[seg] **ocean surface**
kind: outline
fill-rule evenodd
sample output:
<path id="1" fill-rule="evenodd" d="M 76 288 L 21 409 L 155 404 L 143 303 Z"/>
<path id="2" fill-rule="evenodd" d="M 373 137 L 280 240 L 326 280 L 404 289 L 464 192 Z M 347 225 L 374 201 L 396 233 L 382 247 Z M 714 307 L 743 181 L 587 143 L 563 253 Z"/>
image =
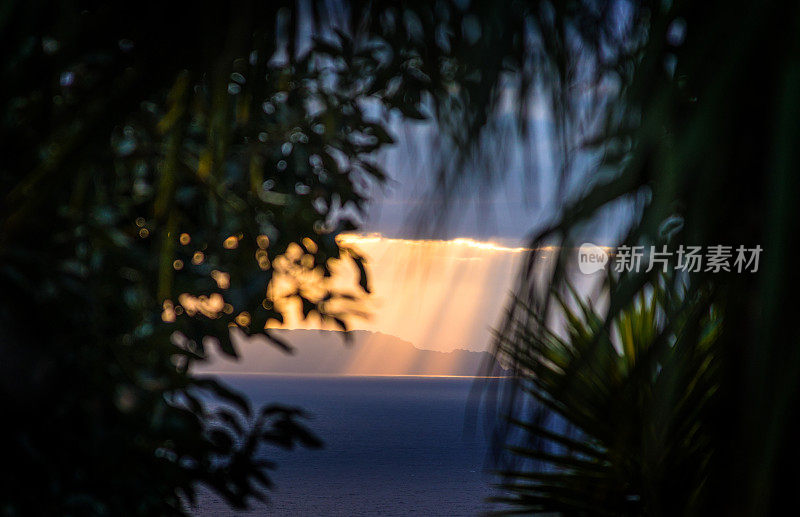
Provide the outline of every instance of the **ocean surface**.
<path id="1" fill-rule="evenodd" d="M 296 449 L 292 451 L 270 450 L 266 456 L 278 462 L 278 468 L 271 473 L 276 486 L 270 494 L 271 502 L 246 512 L 234 511 L 211 492 L 201 492 L 194 512 L 196 516 L 259 515 L 297 516 L 393 516 L 410 515 L 433 516 L 464 516 L 481 514 L 490 508 L 483 500 L 492 493 L 490 476 L 486 473 L 488 438 L 480 422 L 477 431 L 469 431 L 467 415 L 468 404 L 475 408 L 470 392 L 476 382 L 471 378 L 428 377 L 291 377 L 228 374 L 219 376 L 230 385 L 247 395 L 255 406 L 276 403 L 299 406 L 312 416 L 307 425 L 326 443 L 322 450 Z"/>

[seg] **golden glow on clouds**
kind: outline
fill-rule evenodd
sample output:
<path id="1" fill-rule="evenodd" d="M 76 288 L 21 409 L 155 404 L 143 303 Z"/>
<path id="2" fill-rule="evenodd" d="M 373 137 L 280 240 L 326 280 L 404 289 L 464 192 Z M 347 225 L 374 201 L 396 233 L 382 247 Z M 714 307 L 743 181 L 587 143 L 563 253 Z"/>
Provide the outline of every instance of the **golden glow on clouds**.
<path id="1" fill-rule="evenodd" d="M 429 248 L 444 247 L 461 247 L 469 249 L 515 253 L 522 253 L 529 249 L 522 247 L 508 247 L 491 242 L 478 241 L 470 238 L 458 238 L 447 240 L 419 239 L 415 240 L 409 239 L 388 238 L 376 233 L 364 235 L 348 233 L 337 236 L 337 242 L 341 244 L 359 245 L 379 243 L 389 244 L 394 243 L 400 243 L 404 246 L 413 247 L 425 247 Z"/>
<path id="2" fill-rule="evenodd" d="M 336 239 L 343 249 L 342 259 L 329 259 L 332 278 L 324 278 L 322 270 L 305 250 L 313 250 L 316 244 L 311 241 L 290 245 L 284 255 L 272 257 L 267 254 L 268 238 L 260 235 L 255 259 L 265 268 L 272 268 L 275 273 L 263 303 L 265 308 L 274 307 L 284 315 L 284 322 L 269 320 L 266 328 L 338 330 L 332 323 L 323 323 L 313 310 L 307 319 L 302 319 L 300 301 L 293 295 L 299 291 L 311 299 L 322 297 L 328 288 L 354 296 L 326 302 L 331 312 L 342 312 L 348 327 L 396 336 L 420 348 L 445 352 L 457 349 L 486 350 L 491 341 L 491 328 L 496 326 L 508 301 L 516 276 L 529 248 L 463 238 L 447 240 L 423 240 L 390 238 L 377 234 L 341 234 Z M 232 315 L 233 308 L 220 293 L 196 297 L 183 293 L 178 300 L 179 305 L 165 300 L 162 319 L 173 322 L 179 311 L 216 318 L 221 311 Z M 427 364 L 420 366 L 414 350 L 402 348 L 392 352 L 392 371 L 411 373 L 447 372 L 456 358 L 448 354 L 430 357 Z M 353 354 L 341 374 L 362 374 L 385 370 L 386 354 L 377 347 L 366 346 Z M 347 248 L 365 258 L 372 294 L 365 297 L 359 296 L 357 267 L 347 256 Z M 226 273 L 214 270 L 212 276 L 221 290 L 229 287 L 230 278 Z M 242 312 L 235 316 L 236 325 L 250 325 L 250 313 Z M 543 253 L 540 274 L 549 268 L 551 253 Z M 558 247 L 543 247 L 542 251 L 557 252 Z M 242 339 L 243 334 L 232 332 L 233 340 Z M 193 260 L 202 262 L 205 258 L 199 253 Z M 381 341 L 381 336 L 373 335 L 367 339 Z M 246 371 L 246 356 L 242 363 Z"/>
<path id="3" fill-rule="evenodd" d="M 337 239 L 341 245 L 353 247 L 367 258 L 367 268 L 373 293 L 366 301 L 363 309 L 370 317 L 351 317 L 346 319 L 350 328 L 376 331 L 397 336 L 422 348 L 445 351 L 457 348 L 483 350 L 490 341 L 490 328 L 495 325 L 505 305 L 517 270 L 526 248 L 462 238 L 447 240 L 419 240 L 388 238 L 378 234 L 341 234 Z M 283 325 L 269 325 L 274 328 L 334 328 L 321 325 L 318 318 L 301 321 L 298 311 L 287 305 Z M 357 285 L 356 267 L 344 260 L 336 263 L 335 284 L 340 290 Z M 397 361 L 412 360 L 398 357 Z"/>

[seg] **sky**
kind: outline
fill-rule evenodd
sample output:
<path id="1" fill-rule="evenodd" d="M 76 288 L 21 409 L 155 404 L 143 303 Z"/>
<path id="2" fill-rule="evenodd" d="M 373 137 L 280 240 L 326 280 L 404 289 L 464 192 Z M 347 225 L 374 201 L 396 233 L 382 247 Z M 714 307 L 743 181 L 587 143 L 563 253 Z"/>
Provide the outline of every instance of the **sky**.
<path id="1" fill-rule="evenodd" d="M 372 293 L 363 304 L 370 317 L 345 319 L 352 328 L 386 333 L 408 341 L 421 348 L 446 352 L 457 348 L 478 351 L 489 349 L 492 328 L 496 325 L 508 300 L 520 262 L 525 256 L 525 238 L 536 225 L 544 222 L 553 209 L 528 195 L 532 190 L 522 174 L 509 174 L 505 182 L 494 184 L 491 189 L 468 186 L 455 192 L 455 201 L 445 220 L 433 225 L 421 225 L 418 216 L 426 217 L 431 211 L 431 163 L 427 144 L 434 129 L 431 125 L 411 124 L 394 126 L 398 144 L 379 158 L 392 178 L 386 185 L 372 192 L 372 202 L 361 232 L 342 236 L 341 243 L 354 247 L 366 257 Z M 288 315 L 284 324 L 285 328 L 320 328 L 317 320 L 302 321 L 296 316 Z M 354 283 L 354 274 L 345 274 L 341 284 Z"/>
<path id="2" fill-rule="evenodd" d="M 375 233 L 366 235 L 350 234 L 343 236 L 341 243 L 356 248 L 368 258 L 367 267 L 372 293 L 362 304 L 369 316 L 345 318 L 352 328 L 394 335 L 421 348 L 446 352 L 454 349 L 485 350 L 490 340 L 490 330 L 497 321 L 507 300 L 518 265 L 525 255 L 525 249 L 466 238 L 443 240 L 419 240 L 389 237 Z M 287 315 L 285 328 L 320 328 L 318 320 L 300 321 L 298 316 Z M 340 285 L 354 284 L 354 271 L 344 272 Z"/>
<path id="3" fill-rule="evenodd" d="M 439 130 L 434 123 L 403 120 L 398 116 L 387 115 L 395 143 L 376 157 L 391 178 L 382 186 L 372 185 L 368 193 L 371 203 L 359 233 L 345 237 L 365 257 L 373 293 L 364 303 L 368 318 L 344 318 L 352 328 L 391 334 L 422 348 L 446 352 L 458 348 L 479 351 L 490 349 L 493 328 L 498 324 L 514 287 L 514 281 L 532 234 L 555 220 L 565 204 L 593 185 L 585 171 L 592 170 L 592 157 L 576 152 L 570 175 L 562 176 L 558 157 L 562 155 L 548 135 L 554 134 L 553 116 L 545 103 L 532 102 L 527 115 L 530 131 L 524 137 L 516 131 L 515 104 L 501 100 L 496 119 L 491 120 L 491 134 L 481 144 L 481 159 L 465 164 L 465 181 L 446 187 L 450 205 L 444 210 L 434 182 L 436 169 L 447 160 Z M 621 223 L 631 211 L 631 203 L 623 202 L 598 218 L 595 226 L 587 229 L 586 241 L 611 246 L 625 229 Z M 283 328 L 319 328 L 317 320 L 305 321 L 286 313 Z M 350 273 L 345 280 L 357 284 Z"/>
<path id="4" fill-rule="evenodd" d="M 483 149 L 489 158 L 480 165 L 494 170 L 494 174 L 473 175 L 471 180 L 450 189 L 451 202 L 443 219 L 440 201 L 430 195 L 434 191 L 432 179 L 437 162 L 436 127 L 431 123 L 395 122 L 393 132 L 397 143 L 378 157 L 391 178 L 386 184 L 369 192 L 372 202 L 359 233 L 343 235 L 341 242 L 354 247 L 366 258 L 372 293 L 364 302 L 363 307 L 369 316 L 344 318 L 351 328 L 394 335 L 420 348 L 446 352 L 457 348 L 478 351 L 491 349 L 492 331 L 498 324 L 514 287 L 514 282 L 532 233 L 544 227 L 556 217 L 564 202 L 590 184 L 579 174 L 567 180 L 566 192 L 559 190 L 556 155 L 542 136 L 552 127 L 545 109 L 534 108 L 530 115 L 534 130 L 526 143 L 510 132 L 492 135 L 492 148 Z M 602 245 L 612 245 L 623 229 L 620 222 L 631 209 L 629 204 L 622 203 L 598 219 L 599 224 L 587 230 L 587 240 Z M 316 319 L 303 321 L 296 315 L 286 314 L 283 328 L 321 328 Z M 358 285 L 352 268 L 340 277 L 340 285 Z"/>
<path id="5" fill-rule="evenodd" d="M 369 318 L 345 318 L 351 327 L 394 335 L 425 349 L 447 351 L 457 348 L 486 351 L 491 342 L 491 328 L 497 325 L 511 293 L 519 266 L 532 233 L 556 219 L 564 204 L 592 186 L 581 171 L 592 170 L 592 157 L 573 150 L 574 162 L 566 168 L 577 173 L 564 176 L 560 174 L 562 150 L 556 146 L 554 118 L 547 95 L 534 95 L 526 113 L 519 113 L 512 87 L 501 85 L 498 106 L 489 123 L 491 134 L 480 143 L 482 160 L 467 164 L 469 174 L 458 174 L 471 180 L 445 188 L 451 202 L 446 212 L 434 195 L 435 170 L 449 159 L 443 150 L 441 132 L 433 122 L 404 120 L 398 115 L 375 112 L 375 116 L 387 117 L 396 144 L 376 157 L 391 177 L 383 187 L 372 186 L 369 197 L 373 199 L 359 234 L 347 235 L 346 240 L 367 258 L 367 267 L 373 292 L 364 305 Z M 623 229 L 619 223 L 632 208 L 624 203 L 599 218 L 599 227 L 589 228 L 587 240 L 602 245 L 612 245 Z M 314 328 L 320 325 L 313 320 L 305 322 L 287 313 L 284 328 Z M 519 115 L 526 119 L 530 131 L 524 136 L 517 132 Z M 586 95 L 587 113 L 594 97 Z M 343 276 L 353 284 L 352 272 Z M 375 107 L 364 105 L 367 112 Z"/>

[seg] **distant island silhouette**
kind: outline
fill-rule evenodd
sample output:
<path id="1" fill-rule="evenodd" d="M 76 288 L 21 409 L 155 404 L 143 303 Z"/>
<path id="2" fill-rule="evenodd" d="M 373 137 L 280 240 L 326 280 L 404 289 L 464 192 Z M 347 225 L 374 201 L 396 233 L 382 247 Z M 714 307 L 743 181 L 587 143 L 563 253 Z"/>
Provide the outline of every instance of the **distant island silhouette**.
<path id="1" fill-rule="evenodd" d="M 477 352 L 461 349 L 445 352 L 421 349 L 397 337 L 377 332 L 355 330 L 350 332 L 350 342 L 345 342 L 343 333 L 339 331 L 307 330 L 281 330 L 270 331 L 293 346 L 295 353 L 289 354 L 270 343 L 264 337 L 252 337 L 234 336 L 240 360 L 235 360 L 222 355 L 213 346 L 209 362 L 197 363 L 193 369 L 197 373 L 255 373 L 301 375 L 426 375 L 470 376 L 487 375 L 486 369 L 492 356 L 487 352 Z M 496 365 L 490 375 L 505 375 L 507 371 Z"/>

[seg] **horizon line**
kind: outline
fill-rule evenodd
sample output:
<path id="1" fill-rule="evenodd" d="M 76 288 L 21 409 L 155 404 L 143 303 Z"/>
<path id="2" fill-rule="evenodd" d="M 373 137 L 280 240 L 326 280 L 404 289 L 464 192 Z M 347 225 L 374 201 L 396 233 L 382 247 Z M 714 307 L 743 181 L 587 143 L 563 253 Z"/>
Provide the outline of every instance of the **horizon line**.
<path id="1" fill-rule="evenodd" d="M 504 379 L 513 377 L 511 376 L 492 376 L 470 375 L 429 374 L 362 374 L 340 373 L 291 373 L 269 372 L 246 372 L 214 371 L 204 371 L 196 374 L 199 375 L 232 375 L 255 376 L 288 377 L 311 377 L 328 378 L 351 377 L 363 378 L 364 377 L 375 377 L 382 378 L 389 377 L 406 378 L 410 377 L 423 378 L 454 378 L 477 379 Z"/>

